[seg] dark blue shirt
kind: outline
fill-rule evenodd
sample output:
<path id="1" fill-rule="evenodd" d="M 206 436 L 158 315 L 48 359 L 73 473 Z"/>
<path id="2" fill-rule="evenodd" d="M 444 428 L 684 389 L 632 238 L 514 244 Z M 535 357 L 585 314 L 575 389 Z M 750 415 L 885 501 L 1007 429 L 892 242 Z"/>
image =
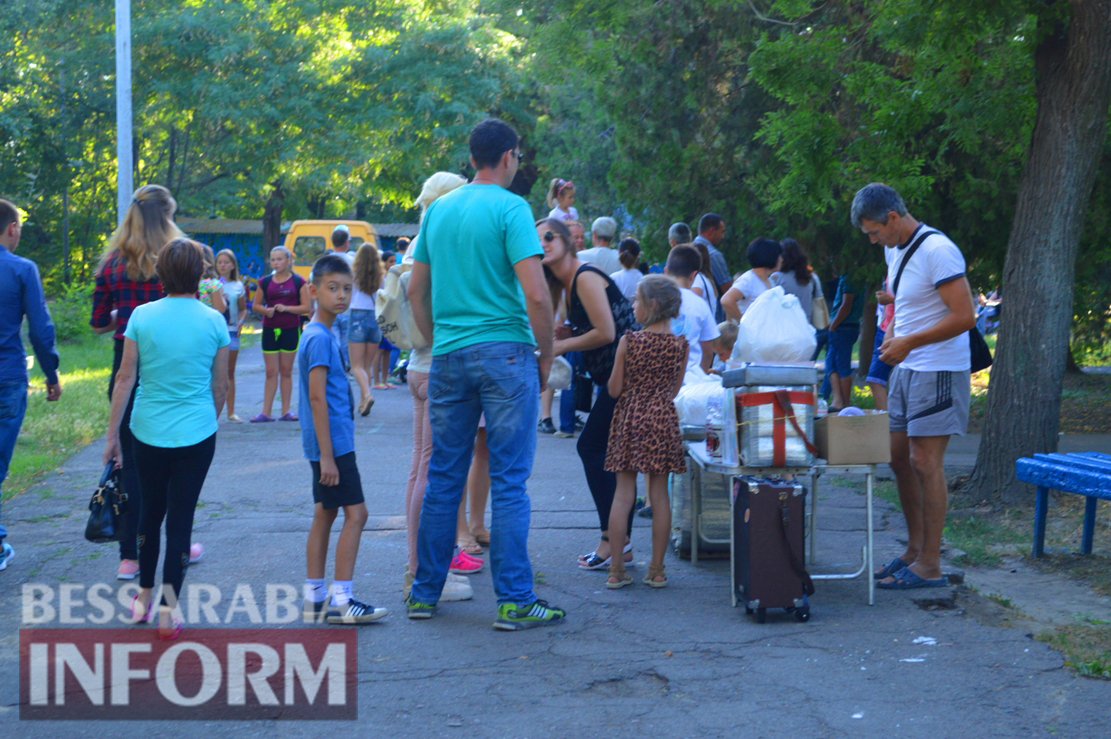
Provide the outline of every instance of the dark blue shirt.
<path id="1" fill-rule="evenodd" d="M 55 331 L 46 307 L 44 295 L 37 267 L 31 260 L 16 256 L 0 245 L 0 381 L 26 381 L 28 377 L 25 352 L 20 333 L 24 316 L 28 318 L 30 342 L 48 384 L 58 384 L 57 370 L 59 365 L 59 358 L 55 348 Z"/>

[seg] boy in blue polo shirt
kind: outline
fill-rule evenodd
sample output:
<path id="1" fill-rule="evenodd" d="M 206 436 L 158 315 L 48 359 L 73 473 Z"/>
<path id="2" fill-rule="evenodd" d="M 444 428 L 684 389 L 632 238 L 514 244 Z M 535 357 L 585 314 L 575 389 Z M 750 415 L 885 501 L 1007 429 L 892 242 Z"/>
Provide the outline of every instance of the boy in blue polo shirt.
<path id="1" fill-rule="evenodd" d="M 331 331 L 334 320 L 350 306 L 353 286 L 353 273 L 345 258 L 335 254 L 326 254 L 314 263 L 309 291 L 317 306 L 314 317 L 302 334 L 298 354 L 299 385 L 303 450 L 312 467 L 314 515 L 307 542 L 307 571 L 303 620 L 310 623 L 324 620 L 333 624 L 358 624 L 371 622 L 386 615 L 388 611 L 356 600 L 352 594 L 352 580 L 361 534 L 368 517 L 354 451 L 354 406 L 341 357 L 340 348 Z M 327 596 L 325 569 L 331 529 L 341 506 L 344 512 L 344 523 L 338 540 L 331 602 L 325 607 Z"/>

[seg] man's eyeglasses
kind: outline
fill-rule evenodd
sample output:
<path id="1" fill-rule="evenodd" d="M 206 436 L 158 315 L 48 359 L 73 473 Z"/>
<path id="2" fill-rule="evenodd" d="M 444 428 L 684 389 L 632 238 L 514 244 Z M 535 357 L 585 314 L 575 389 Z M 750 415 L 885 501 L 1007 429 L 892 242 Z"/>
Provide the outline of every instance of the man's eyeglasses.
<path id="1" fill-rule="evenodd" d="M 519 164 L 523 162 L 523 156 L 520 151 L 514 150 L 510 152 L 515 156 L 516 160 L 517 158 L 518 164 Z"/>

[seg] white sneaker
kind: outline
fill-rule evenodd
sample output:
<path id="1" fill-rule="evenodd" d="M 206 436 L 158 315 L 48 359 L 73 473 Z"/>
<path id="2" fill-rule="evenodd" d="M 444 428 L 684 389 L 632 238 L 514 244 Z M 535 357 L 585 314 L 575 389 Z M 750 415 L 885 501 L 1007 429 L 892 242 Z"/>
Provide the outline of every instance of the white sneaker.
<path id="1" fill-rule="evenodd" d="M 468 600 L 473 597 L 473 590 L 471 586 L 465 578 L 461 578 L 463 582 L 454 581 L 450 579 L 446 581 L 440 597 L 440 602 L 447 602 Z"/>

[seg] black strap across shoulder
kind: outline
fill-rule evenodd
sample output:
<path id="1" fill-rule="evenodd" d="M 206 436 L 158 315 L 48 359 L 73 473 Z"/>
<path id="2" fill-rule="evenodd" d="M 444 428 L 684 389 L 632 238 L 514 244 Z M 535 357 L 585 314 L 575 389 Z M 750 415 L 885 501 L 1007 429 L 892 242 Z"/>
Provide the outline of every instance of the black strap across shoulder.
<path id="1" fill-rule="evenodd" d="M 923 242 L 929 235 L 941 233 L 931 229 L 924 229 L 908 248 L 906 253 L 901 262 L 895 278 L 892 285 L 892 296 L 897 295 L 898 286 L 899 286 L 903 272 L 908 262 Z"/>

